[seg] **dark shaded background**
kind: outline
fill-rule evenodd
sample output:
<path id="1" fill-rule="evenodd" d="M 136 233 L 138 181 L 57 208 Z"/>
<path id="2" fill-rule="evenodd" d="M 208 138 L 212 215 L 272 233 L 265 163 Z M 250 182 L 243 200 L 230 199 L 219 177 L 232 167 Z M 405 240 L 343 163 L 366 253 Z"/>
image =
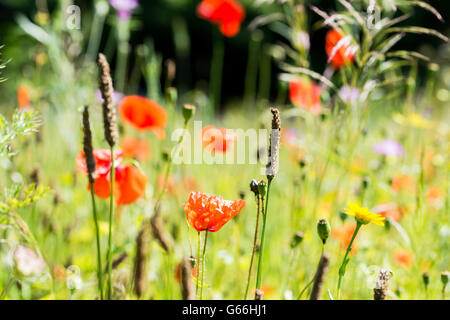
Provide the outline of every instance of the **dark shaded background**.
<path id="1" fill-rule="evenodd" d="M 190 89 L 200 86 L 207 86 L 209 77 L 213 38 L 219 35 L 217 28 L 206 21 L 198 18 L 195 13 L 196 7 L 201 0 L 152 0 L 148 1 L 140 0 L 140 9 L 135 11 L 134 19 L 141 22 L 139 27 L 133 31 L 130 40 L 133 48 L 142 43 L 148 38 L 153 39 L 156 51 L 162 55 L 164 60 L 173 58 L 177 63 L 177 76 L 174 85 L 182 89 Z M 243 96 L 245 76 L 247 66 L 249 41 L 251 33 L 247 28 L 248 24 L 258 15 L 267 11 L 268 6 L 257 8 L 247 4 L 252 1 L 241 1 L 245 4 L 247 12 L 246 18 L 242 25 L 242 29 L 238 36 L 225 39 L 225 55 L 222 94 L 222 101 L 226 102 L 234 98 L 239 98 Z M 17 28 L 14 18 L 19 11 L 29 17 L 33 17 L 36 12 L 35 2 L 28 0 L 0 0 L 0 45 L 4 41 L 6 35 Z M 449 24 L 450 1 L 446 0 L 429 1 L 444 17 L 445 23 L 439 22 L 431 13 L 419 8 L 415 8 L 413 17 L 409 19 L 408 24 L 434 28 L 448 36 Z M 423 51 L 427 54 L 432 54 L 443 42 L 438 39 L 423 35 L 415 35 L 409 34 L 396 47 L 396 49 Z M 312 69 L 322 73 L 325 66 L 324 37 L 327 30 L 321 29 L 311 34 L 311 49 L 310 56 Z M 189 56 L 177 57 L 174 42 L 173 20 L 185 20 L 190 37 L 190 47 Z M 82 30 L 86 33 L 85 12 L 92 10 L 93 1 L 73 1 L 82 8 Z M 309 1 L 323 10 L 330 11 L 336 9 L 335 1 L 325 0 Z M 275 43 L 283 40 L 264 26 L 264 43 Z M 272 96 L 276 94 L 278 82 L 276 78 L 277 74 L 277 66 L 272 62 L 272 77 L 271 88 Z M 309 10 L 309 26 L 320 19 L 316 14 Z M 55 1 L 48 1 L 50 10 L 55 7 Z M 105 35 L 109 33 L 111 29 L 110 23 L 105 30 Z M 105 44 L 105 39 L 102 40 L 102 48 Z M 111 18 L 115 11 L 111 10 Z M 420 72 L 425 72 L 423 67 Z"/>

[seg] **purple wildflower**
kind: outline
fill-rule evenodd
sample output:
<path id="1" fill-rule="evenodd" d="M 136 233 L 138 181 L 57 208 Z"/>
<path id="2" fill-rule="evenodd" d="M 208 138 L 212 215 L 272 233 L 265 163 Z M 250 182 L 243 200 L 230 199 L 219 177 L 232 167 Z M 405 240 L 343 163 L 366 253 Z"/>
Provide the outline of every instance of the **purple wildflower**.
<path id="1" fill-rule="evenodd" d="M 119 92 L 115 91 L 113 93 L 113 104 L 116 105 L 121 101 L 124 96 L 125 95 Z M 103 99 L 100 90 L 97 90 L 96 95 L 97 100 L 101 103 L 103 103 Z"/>
<path id="2" fill-rule="evenodd" d="M 403 156 L 404 152 L 403 146 L 399 143 L 396 141 L 389 139 L 387 139 L 373 146 L 373 151 L 378 154 L 393 157 L 399 157 Z"/>
<path id="3" fill-rule="evenodd" d="M 345 86 L 340 89 L 339 94 L 342 100 L 348 103 L 352 103 L 355 102 L 359 99 L 360 95 L 360 91 L 358 88 L 347 86 Z"/>
<path id="4" fill-rule="evenodd" d="M 131 16 L 131 11 L 137 7 L 138 5 L 138 0 L 110 0 L 110 4 L 116 9 L 118 18 L 122 20 L 126 20 L 130 18 Z"/>

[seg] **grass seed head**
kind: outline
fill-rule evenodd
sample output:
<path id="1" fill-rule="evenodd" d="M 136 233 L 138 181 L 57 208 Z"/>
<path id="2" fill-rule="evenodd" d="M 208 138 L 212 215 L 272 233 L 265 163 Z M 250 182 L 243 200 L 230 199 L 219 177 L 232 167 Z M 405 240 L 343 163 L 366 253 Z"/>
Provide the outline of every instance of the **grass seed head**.
<path id="1" fill-rule="evenodd" d="M 85 106 L 83 110 L 82 122 L 83 132 L 83 150 L 85 155 L 86 165 L 88 174 L 89 184 L 93 184 L 96 177 L 95 176 L 96 164 L 94 156 L 93 157 L 92 136 L 90 126 L 88 106 Z"/>
<path id="2" fill-rule="evenodd" d="M 110 72 L 110 67 L 108 62 L 105 56 L 101 53 L 99 53 L 97 61 L 99 69 L 99 88 L 103 99 L 103 103 L 102 107 L 103 109 L 104 129 L 105 139 L 112 148 L 118 141 L 118 131 L 117 126 L 116 111 L 114 107 L 113 100 L 113 95 L 114 91 L 113 84 Z"/>
<path id="3" fill-rule="evenodd" d="M 268 151 L 268 162 L 266 168 L 266 175 L 268 180 L 271 181 L 276 175 L 278 171 L 279 163 L 280 134 L 281 128 L 281 124 L 280 113 L 277 108 L 271 108 L 272 118 L 272 128 L 270 136 L 270 143 Z"/>

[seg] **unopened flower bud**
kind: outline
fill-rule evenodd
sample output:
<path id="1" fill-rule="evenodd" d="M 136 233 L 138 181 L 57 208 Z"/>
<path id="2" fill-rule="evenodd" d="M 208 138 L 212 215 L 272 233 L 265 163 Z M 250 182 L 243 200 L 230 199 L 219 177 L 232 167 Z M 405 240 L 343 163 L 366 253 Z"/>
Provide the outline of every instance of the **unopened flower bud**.
<path id="1" fill-rule="evenodd" d="M 317 225 L 317 231 L 320 238 L 322 240 L 323 244 L 325 244 L 330 234 L 331 230 L 331 228 L 329 222 L 325 219 L 320 219 Z"/>
<path id="2" fill-rule="evenodd" d="M 258 184 L 258 188 L 259 194 L 260 194 L 262 198 L 264 198 L 266 194 L 267 185 L 265 181 L 260 181 Z"/>
<path id="3" fill-rule="evenodd" d="M 449 273 L 448 271 L 444 271 L 442 272 L 441 273 L 441 281 L 444 286 L 446 286 L 448 283 L 449 277 Z"/>
<path id="4" fill-rule="evenodd" d="M 184 104 L 182 109 L 183 117 L 186 123 L 192 118 L 195 113 L 196 108 L 194 105 L 188 104 Z"/>
<path id="5" fill-rule="evenodd" d="M 191 262 L 191 267 L 192 269 L 195 268 L 196 264 L 196 258 L 194 256 L 190 256 L 189 258 L 190 264 Z"/>
<path id="6" fill-rule="evenodd" d="M 171 157 L 170 152 L 168 149 L 165 149 L 163 150 L 161 155 L 164 162 L 168 162 L 169 161 Z"/>
<path id="7" fill-rule="evenodd" d="M 292 249 L 296 247 L 303 241 L 304 237 L 304 233 L 301 231 L 297 231 L 294 235 L 291 241 L 290 245 Z"/>
<path id="8" fill-rule="evenodd" d="M 369 185 L 369 181 L 368 177 L 364 177 L 362 180 L 362 187 L 363 189 L 367 189 L 368 185 Z"/>
<path id="9" fill-rule="evenodd" d="M 178 98 L 178 94 L 177 89 L 173 87 L 169 87 L 168 89 L 167 87 L 166 96 L 167 98 L 170 103 L 175 104 Z"/>
<path id="10" fill-rule="evenodd" d="M 259 192 L 258 183 L 258 181 L 254 179 L 252 179 L 252 181 L 250 183 L 250 190 L 256 195 L 254 196 L 258 196 Z"/>
<path id="11" fill-rule="evenodd" d="M 426 272 L 424 272 L 422 276 L 422 279 L 425 286 L 427 288 L 430 282 L 430 277 L 428 273 Z"/>

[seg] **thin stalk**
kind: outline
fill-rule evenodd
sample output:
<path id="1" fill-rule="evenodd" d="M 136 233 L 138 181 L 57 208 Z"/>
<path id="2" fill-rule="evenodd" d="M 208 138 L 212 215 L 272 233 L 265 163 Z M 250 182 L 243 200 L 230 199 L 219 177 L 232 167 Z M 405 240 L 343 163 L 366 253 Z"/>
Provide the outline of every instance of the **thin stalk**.
<path id="1" fill-rule="evenodd" d="M 244 300 L 248 299 L 247 298 L 249 288 L 250 284 L 252 267 L 253 267 L 254 257 L 256 250 L 258 231 L 259 223 L 260 211 L 261 203 L 261 199 L 260 195 L 257 195 L 257 214 L 255 230 L 254 236 L 254 240 L 251 258 L 248 275 L 247 283 L 245 292 L 244 296 Z"/>
<path id="2" fill-rule="evenodd" d="M 91 196 L 93 212 L 93 218 L 95 226 L 96 239 L 97 251 L 97 267 L 98 287 L 101 301 L 102 299 L 103 301 L 103 271 L 101 259 L 100 233 L 99 230 L 98 217 L 97 213 L 95 200 L 94 189 L 92 184 L 92 182 L 90 186 L 91 192 Z"/>
<path id="3" fill-rule="evenodd" d="M 316 273 L 315 273 L 312 279 L 304 288 L 299 294 L 297 298 L 297 300 L 300 300 L 304 292 L 313 284 L 316 277 Z M 321 258 L 323 257 L 325 245 L 323 243 L 322 245 L 321 254 Z M 320 259 L 319 262 L 320 264 Z"/>
<path id="4" fill-rule="evenodd" d="M 297 300 L 300 300 L 305 291 L 313 284 L 315 277 L 313 277 L 313 278 L 304 288 L 299 294 L 297 298 Z"/>
<path id="5" fill-rule="evenodd" d="M 112 228 L 114 209 L 114 197 L 113 193 L 115 168 L 114 167 L 114 159 L 113 148 L 111 145 L 110 149 L 111 155 L 111 163 L 110 178 L 111 184 L 110 197 L 110 201 L 109 224 L 108 247 L 107 259 L 108 267 L 108 299 L 111 299 L 112 293 Z"/>
<path id="6" fill-rule="evenodd" d="M 347 259 L 348 255 L 352 249 L 351 247 L 358 232 L 362 225 L 361 223 L 357 222 L 357 224 L 354 232 L 350 242 L 347 248 L 345 253 L 344 258 L 339 269 L 339 276 L 337 290 L 338 301 L 340 298 L 340 290 L 342 282 L 343 276 L 345 275 L 346 267 L 348 262 Z"/>
<path id="7" fill-rule="evenodd" d="M 213 48 L 213 53 L 211 65 L 210 81 L 211 85 L 210 94 L 210 100 L 213 106 L 213 110 L 219 111 L 218 110 L 220 106 L 221 96 L 221 88 L 223 68 L 224 58 L 224 43 L 223 38 L 220 34 L 214 41 Z"/>
<path id="8" fill-rule="evenodd" d="M 266 224 L 268 209 L 268 205 L 270 190 L 271 185 L 272 181 L 270 178 L 268 181 L 267 188 L 267 192 L 265 206 L 263 221 L 262 231 L 260 245 L 259 257 L 257 273 L 256 288 L 258 290 L 260 290 L 261 284 L 262 258 L 263 256 L 264 240 Z"/>
<path id="9" fill-rule="evenodd" d="M 205 233 L 204 245 L 203 249 L 202 258 L 202 270 L 201 281 L 200 296 L 200 300 L 202 300 L 203 289 L 204 285 L 204 281 L 205 265 L 205 257 L 207 242 L 208 234 L 208 230 L 206 230 Z"/>
<path id="10" fill-rule="evenodd" d="M 199 286 L 199 282 L 200 270 L 201 272 L 199 265 L 200 267 L 201 257 L 200 259 L 201 245 L 201 237 L 200 232 L 198 232 L 198 236 L 197 257 L 197 271 L 196 288 L 196 296 L 198 296 Z"/>
<path id="11" fill-rule="evenodd" d="M 14 278 L 10 278 L 10 279 L 7 284 L 4 288 L 0 296 L 0 299 L 3 300 L 6 296 L 10 288 L 14 281 Z"/>

